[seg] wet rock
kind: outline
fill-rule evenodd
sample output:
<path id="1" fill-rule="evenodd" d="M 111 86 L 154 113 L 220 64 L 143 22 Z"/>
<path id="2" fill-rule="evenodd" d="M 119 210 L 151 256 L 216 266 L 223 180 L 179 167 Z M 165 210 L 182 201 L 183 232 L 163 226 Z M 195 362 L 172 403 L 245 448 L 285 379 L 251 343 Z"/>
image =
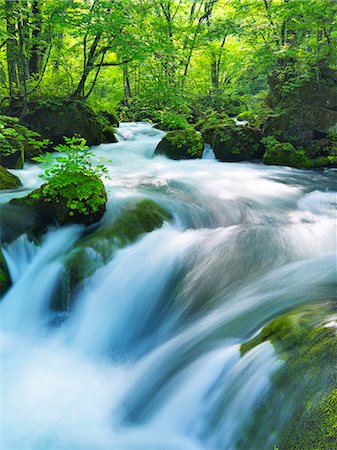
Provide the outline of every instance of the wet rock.
<path id="1" fill-rule="evenodd" d="M 250 436 L 254 435 L 256 442 L 265 442 L 276 427 L 279 431 L 274 437 L 276 446 L 286 449 L 313 448 L 328 450 L 335 448 L 337 433 L 336 425 L 337 421 L 336 370 L 337 360 L 336 305 L 335 301 L 323 301 L 313 304 L 304 306 L 276 318 L 266 325 L 258 335 L 240 346 L 243 356 L 260 343 L 269 340 L 272 344 L 283 363 L 273 377 L 267 394 L 259 406 L 254 422 L 256 424 L 264 423 L 263 430 L 257 429 L 255 425 L 251 425 L 245 432 L 246 437 L 239 442 L 238 448 L 246 448 Z M 269 412 L 277 410 L 277 417 Z"/>
<path id="2" fill-rule="evenodd" d="M 197 159 L 202 157 L 204 147 L 204 143 L 202 137 L 193 129 L 189 129 L 187 130 L 182 130 L 172 131 L 167 134 L 159 143 L 155 151 L 155 155 L 164 155 L 171 159 L 177 160 L 182 159 Z"/>
<path id="3" fill-rule="evenodd" d="M 71 294 L 84 280 L 90 276 L 100 267 L 108 262 L 116 250 L 124 247 L 134 242 L 142 235 L 161 227 L 165 221 L 171 220 L 171 216 L 155 202 L 149 199 L 144 199 L 129 205 L 126 209 L 116 220 L 111 223 L 105 224 L 81 239 L 76 243 L 65 263 L 65 270 L 62 283 L 63 289 L 57 293 L 53 303 L 53 309 L 60 311 L 67 310 L 70 305 Z"/>
<path id="4" fill-rule="evenodd" d="M 240 161 L 261 159 L 264 152 L 264 146 L 262 142 L 263 135 L 259 130 L 251 127 L 232 124 L 217 127 L 214 131 L 211 140 L 211 144 L 217 159 L 223 162 L 236 162 Z"/>

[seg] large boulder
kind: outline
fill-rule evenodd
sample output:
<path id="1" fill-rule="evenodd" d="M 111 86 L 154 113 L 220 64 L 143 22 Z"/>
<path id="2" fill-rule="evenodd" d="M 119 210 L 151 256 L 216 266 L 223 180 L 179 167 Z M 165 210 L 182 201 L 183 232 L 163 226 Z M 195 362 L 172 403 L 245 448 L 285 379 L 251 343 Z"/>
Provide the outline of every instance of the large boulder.
<path id="1" fill-rule="evenodd" d="M 34 209 L 62 225 L 68 223 L 82 223 L 88 225 L 100 220 L 105 212 L 107 198 L 105 189 L 103 183 L 99 177 L 92 175 L 87 175 L 80 173 L 76 173 L 71 176 L 72 181 L 68 181 L 67 185 L 57 188 L 55 184 L 46 183 L 23 198 L 12 199 L 9 204 L 29 207 Z"/>
<path id="2" fill-rule="evenodd" d="M 262 142 L 263 135 L 259 130 L 251 127 L 231 124 L 215 127 L 211 140 L 211 144 L 217 159 L 223 162 L 236 162 L 240 161 L 261 159 L 264 152 L 264 146 Z"/>
<path id="3" fill-rule="evenodd" d="M 290 93 L 284 89 L 285 83 L 291 84 L 292 79 L 288 79 L 283 71 L 277 71 L 272 74 L 269 79 L 270 91 L 268 98 L 268 103 L 271 108 L 280 111 L 280 113 L 268 119 L 264 127 L 265 135 L 275 135 L 281 142 L 289 142 L 298 147 L 303 147 L 309 151 L 311 147 L 316 146 L 316 142 L 322 140 L 329 138 L 330 134 L 337 131 L 337 72 L 321 66 L 318 75 L 303 83 L 300 87 L 291 89 Z"/>
<path id="4" fill-rule="evenodd" d="M 242 356 L 251 351 L 257 346 L 266 341 L 272 344 L 282 363 L 277 371 L 272 377 L 266 393 L 261 400 L 256 411 L 255 424 L 264 422 L 264 426 L 257 431 L 252 423 L 245 431 L 245 439 L 240 442 L 240 448 L 248 448 L 252 434 L 260 439 L 260 443 L 265 442 L 274 434 L 270 432 L 277 429 L 271 444 L 283 449 L 317 449 L 328 450 L 336 448 L 337 436 L 337 393 L 336 386 L 337 340 L 336 304 L 333 300 L 328 302 L 320 301 L 310 305 L 306 305 L 277 317 L 268 324 L 262 328 L 261 332 L 247 342 L 241 345 Z M 278 411 L 277 417 L 269 411 Z"/>
<path id="5" fill-rule="evenodd" d="M 188 129 L 186 130 L 182 130 L 172 131 L 166 134 L 156 147 L 155 154 L 158 155 L 164 155 L 171 159 L 177 160 L 182 159 L 194 159 L 201 158 L 203 153 L 204 145 L 202 137 L 193 129 Z"/>
<path id="6" fill-rule="evenodd" d="M 45 102 L 38 104 L 30 105 L 28 113 L 23 116 L 22 121 L 25 125 L 37 131 L 44 137 L 49 139 L 54 145 L 63 143 L 63 135 L 70 138 L 76 134 L 82 136 L 87 142 L 89 146 L 100 144 L 103 140 L 103 129 L 108 125 L 108 121 L 101 115 L 96 113 L 84 102 L 76 100 L 63 101 L 65 102 L 55 101 Z"/>
<path id="7" fill-rule="evenodd" d="M 5 168 L 2 166 L 0 166 L 0 190 L 13 189 L 17 188 L 17 187 L 21 186 L 21 182 L 19 178 L 11 173 Z"/>

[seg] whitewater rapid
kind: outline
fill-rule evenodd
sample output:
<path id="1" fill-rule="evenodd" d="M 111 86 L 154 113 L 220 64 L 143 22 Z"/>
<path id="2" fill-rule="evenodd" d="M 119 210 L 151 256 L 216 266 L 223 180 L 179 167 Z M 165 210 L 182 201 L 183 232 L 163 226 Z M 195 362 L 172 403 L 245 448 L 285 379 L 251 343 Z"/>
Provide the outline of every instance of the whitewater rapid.
<path id="1" fill-rule="evenodd" d="M 4 253 L 14 285 L 0 302 L 1 358 L 1 447 L 5 450 L 188 450 L 240 449 L 238 442 L 270 387 L 272 375 L 283 365 L 268 341 L 240 357 L 240 345 L 276 315 L 306 303 L 336 298 L 336 191 L 334 170 L 308 171 L 249 163 L 219 163 L 208 146 L 202 160 L 176 161 L 152 154 L 163 133 L 146 123 L 121 124 L 118 132 L 119 142 L 93 147 L 97 160 L 104 158 L 111 177 L 105 181 L 109 201 L 102 223 L 113 222 L 134 199 L 150 198 L 172 214 L 173 221 L 139 238 L 135 243 L 115 252 L 110 260 L 93 274 L 74 296 L 71 311 L 61 314 L 51 310 L 53 297 L 63 279 L 65 257 L 81 235 L 83 227 L 77 225 L 50 229 L 38 247 L 24 235 L 11 242 L 4 243 Z M 0 204 L 24 194 L 41 184 L 41 167 L 27 164 L 23 171 L 11 171 L 21 178 L 24 187 L 0 194 Z M 264 445 L 271 449 L 277 441 L 276 431 Z M 253 441 L 250 449 L 260 449 Z"/>

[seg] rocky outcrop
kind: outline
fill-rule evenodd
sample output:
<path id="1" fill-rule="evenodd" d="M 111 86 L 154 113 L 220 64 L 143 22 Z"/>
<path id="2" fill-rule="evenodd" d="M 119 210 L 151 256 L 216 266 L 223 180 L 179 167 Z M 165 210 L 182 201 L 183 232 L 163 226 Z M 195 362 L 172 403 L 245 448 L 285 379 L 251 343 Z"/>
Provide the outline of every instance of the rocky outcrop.
<path id="1" fill-rule="evenodd" d="M 13 189 L 17 188 L 17 187 L 21 186 L 21 182 L 19 178 L 16 176 L 12 174 L 5 168 L 1 166 L 0 167 L 0 190 Z"/>
<path id="2" fill-rule="evenodd" d="M 162 155 L 166 156 L 171 159 L 177 160 L 182 159 L 197 159 L 202 157 L 204 147 L 204 143 L 202 137 L 193 129 L 186 130 L 182 130 L 172 131 L 167 134 L 159 143 L 155 151 L 155 155 Z"/>
<path id="3" fill-rule="evenodd" d="M 282 363 L 277 372 L 273 375 L 268 392 L 260 404 L 255 418 L 258 424 L 263 417 L 265 429 L 267 433 L 276 425 L 270 411 L 278 410 L 278 417 L 282 418 L 281 426 L 282 432 L 278 437 L 277 446 L 283 449 L 316 449 L 329 450 L 334 448 L 337 441 L 337 398 L 336 385 L 337 339 L 336 305 L 334 300 L 325 302 L 321 300 L 315 304 L 306 305 L 274 319 L 262 329 L 260 333 L 247 342 L 241 345 L 241 354 L 244 355 L 255 347 L 266 341 L 272 344 Z M 241 442 L 241 448 L 249 447 L 249 441 Z M 253 431 L 253 426 L 247 429 L 246 436 L 250 436 Z M 265 442 L 264 435 L 264 429 L 260 435 L 260 439 Z"/>
<path id="4" fill-rule="evenodd" d="M 266 135 L 273 135 L 282 142 L 289 142 L 297 147 L 302 147 L 314 156 L 323 156 L 319 150 L 326 147 L 326 142 L 321 142 L 330 139 L 332 133 L 337 133 L 337 72 L 325 67 L 321 67 L 319 73 L 311 79 L 305 82 L 298 88 L 293 88 L 290 92 L 284 91 L 285 75 L 283 72 L 275 72 L 269 77 L 270 91 L 268 99 L 269 106 L 275 110 L 279 110 L 280 113 L 268 119 L 264 127 L 264 131 Z M 291 80 L 286 79 L 287 84 L 291 82 Z"/>
<path id="5" fill-rule="evenodd" d="M 264 146 L 262 142 L 263 135 L 259 130 L 251 127 L 231 124 L 220 126 L 215 128 L 210 139 L 216 158 L 223 162 L 235 162 L 247 160 L 254 160 L 261 159 L 264 152 Z"/>
<path id="6" fill-rule="evenodd" d="M 73 101 L 52 101 L 29 105 L 29 112 L 23 116 L 22 121 L 25 125 L 39 132 L 43 137 L 47 138 L 55 145 L 63 143 L 63 136 L 71 137 L 75 135 L 79 135 L 84 138 L 89 146 L 100 144 L 103 140 L 103 129 L 108 125 L 108 121 L 101 115 L 96 113 L 85 102 L 72 100 Z"/>

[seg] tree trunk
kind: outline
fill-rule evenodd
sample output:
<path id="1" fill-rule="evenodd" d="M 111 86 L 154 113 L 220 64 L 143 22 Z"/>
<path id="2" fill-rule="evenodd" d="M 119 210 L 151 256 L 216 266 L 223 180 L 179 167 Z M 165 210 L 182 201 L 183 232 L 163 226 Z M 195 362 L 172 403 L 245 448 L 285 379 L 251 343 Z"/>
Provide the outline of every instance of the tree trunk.
<path id="1" fill-rule="evenodd" d="M 129 66 L 125 65 L 123 67 L 123 74 L 124 94 L 124 100 L 126 105 L 128 105 L 128 102 L 132 97 L 131 85 L 130 80 L 129 74 L 128 67 Z"/>
<path id="2" fill-rule="evenodd" d="M 33 28 L 32 35 L 32 40 L 31 53 L 29 63 L 29 70 L 31 74 L 38 74 L 41 72 L 43 48 L 41 41 L 42 28 L 43 22 L 42 23 L 41 2 L 38 0 L 34 0 L 32 6 L 32 14 L 33 18 L 31 23 Z"/>
<path id="3" fill-rule="evenodd" d="M 16 36 L 16 27 L 15 12 L 16 2 L 6 0 L 5 3 L 6 25 L 7 33 L 9 34 L 9 38 L 7 40 L 6 49 L 7 55 L 6 55 L 8 71 L 10 104 L 12 104 L 13 100 L 15 96 L 15 91 L 19 84 L 18 74 L 17 69 L 17 64 L 18 52 Z"/>

